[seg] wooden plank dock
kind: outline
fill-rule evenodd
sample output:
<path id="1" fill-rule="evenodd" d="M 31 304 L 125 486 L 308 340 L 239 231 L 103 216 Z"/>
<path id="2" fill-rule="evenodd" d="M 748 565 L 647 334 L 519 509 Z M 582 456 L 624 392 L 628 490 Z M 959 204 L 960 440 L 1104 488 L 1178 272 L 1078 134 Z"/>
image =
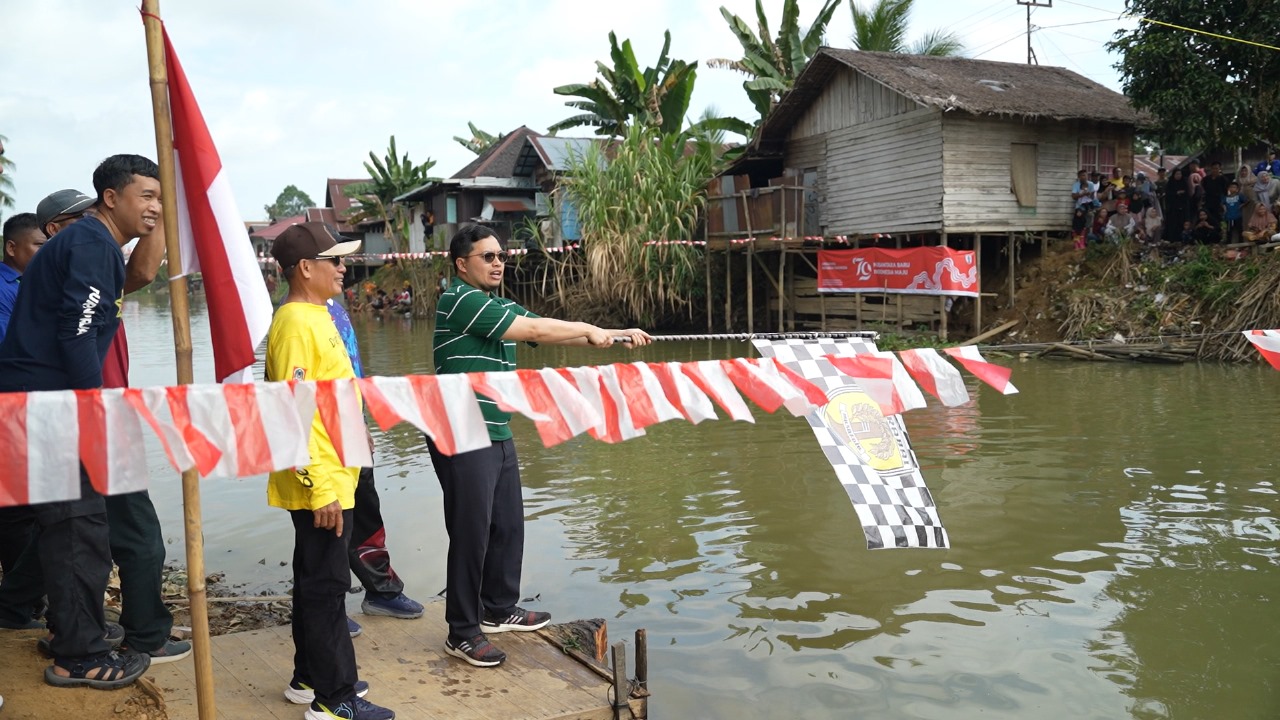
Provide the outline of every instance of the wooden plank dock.
<path id="1" fill-rule="evenodd" d="M 446 635 L 442 602 L 430 602 L 423 617 L 415 620 L 355 615 L 365 630 L 354 642 L 361 678 L 370 684 L 369 700 L 394 710 L 401 719 L 420 718 L 578 720 L 610 720 L 616 716 L 610 702 L 610 680 L 602 673 L 562 650 L 545 630 L 535 633 L 505 633 L 493 639 L 509 658 L 498 668 L 477 668 L 444 654 L 443 645 Z M 291 676 L 293 649 L 290 626 L 236 633 L 211 638 L 218 718 L 298 719 L 304 708 L 287 702 L 282 693 Z M 162 690 L 170 720 L 197 720 L 194 663 L 185 660 L 152 667 L 147 674 Z M 630 720 L 643 703 L 622 706 L 622 717 Z"/>

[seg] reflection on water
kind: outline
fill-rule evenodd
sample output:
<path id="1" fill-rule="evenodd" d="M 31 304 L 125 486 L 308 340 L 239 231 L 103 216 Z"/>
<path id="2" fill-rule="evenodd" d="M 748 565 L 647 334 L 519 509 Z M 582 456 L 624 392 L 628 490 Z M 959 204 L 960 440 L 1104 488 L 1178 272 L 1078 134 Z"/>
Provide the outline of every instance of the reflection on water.
<path id="1" fill-rule="evenodd" d="M 1270 442 L 1275 392 L 1280 375 L 1258 367 L 1159 367 L 1021 362 L 1014 367 L 1021 395 L 1005 397 L 971 385 L 977 401 L 960 409 L 931 408 L 907 414 L 914 445 L 954 547 L 946 551 L 865 549 L 855 515 L 803 420 L 756 411 L 756 424 L 720 420 L 696 426 L 668 422 L 643 438 L 612 446 L 580 438 L 550 449 L 540 447 L 530 424 L 517 419 L 529 517 L 524 592 L 560 617 L 609 617 L 615 639 L 640 626 L 649 629 L 654 718 L 1151 718 L 1274 717 L 1277 713 L 1280 630 L 1268 610 L 1280 582 L 1280 498 Z M 377 436 L 378 475 L 395 563 L 414 595 L 429 596 L 443 587 L 443 534 L 438 487 L 416 430 L 399 428 Z M 249 588 L 286 579 L 290 537 L 283 514 L 266 508 L 263 480 L 205 482 L 207 565 Z M 381 375 L 429 371 L 429 327 L 420 321 L 355 319 L 367 367 Z M 168 313 L 146 301 L 126 304 L 137 385 L 173 381 Z M 659 344 L 640 355 L 545 348 L 520 350 L 523 366 L 588 364 L 633 358 L 683 361 L 751 354 L 746 343 Z M 153 481 L 173 556 L 181 556 L 180 494 L 157 449 L 151 448 Z M 210 378 L 207 344 L 196 342 L 197 379 Z M 206 321 L 195 317 L 196 338 Z"/>

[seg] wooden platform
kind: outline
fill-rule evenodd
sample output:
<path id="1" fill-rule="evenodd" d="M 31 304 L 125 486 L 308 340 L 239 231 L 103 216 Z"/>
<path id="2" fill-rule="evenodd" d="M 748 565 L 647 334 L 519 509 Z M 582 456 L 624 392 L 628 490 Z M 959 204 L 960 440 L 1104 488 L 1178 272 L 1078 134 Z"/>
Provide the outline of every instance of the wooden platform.
<path id="1" fill-rule="evenodd" d="M 354 642 L 360 677 L 372 686 L 367 699 L 394 710 L 402 720 L 425 718 L 475 719 L 608 720 L 614 717 L 609 700 L 609 681 L 563 651 L 540 633 L 507 633 L 493 637 L 494 644 L 508 654 L 508 660 L 499 668 L 477 668 L 444 654 L 443 602 L 428 603 L 423 618 L 412 620 L 353 615 L 365 630 Z M 212 639 L 216 702 L 219 718 L 298 719 L 305 708 L 286 702 L 282 693 L 291 676 L 293 648 L 290 626 L 218 636 Z M 152 667 L 147 674 L 163 690 L 170 720 L 196 720 L 194 663 L 190 659 Z"/>

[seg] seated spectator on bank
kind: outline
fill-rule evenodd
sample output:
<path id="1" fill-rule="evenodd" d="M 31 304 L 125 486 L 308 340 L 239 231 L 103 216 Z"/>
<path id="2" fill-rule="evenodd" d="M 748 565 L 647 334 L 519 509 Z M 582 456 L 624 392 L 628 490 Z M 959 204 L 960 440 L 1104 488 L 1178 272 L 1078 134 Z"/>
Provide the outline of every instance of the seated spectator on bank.
<path id="1" fill-rule="evenodd" d="M 1259 205 L 1269 207 L 1280 199 L 1280 182 L 1275 179 L 1269 171 L 1264 171 L 1257 173 L 1256 180 L 1253 187 L 1254 195 L 1254 201 Z"/>
<path id="2" fill-rule="evenodd" d="M 1108 225 L 1108 212 L 1105 208 L 1101 208 L 1095 213 L 1093 221 L 1090 226 L 1089 234 L 1087 238 L 1089 242 L 1093 243 L 1100 242 L 1104 239 L 1104 233 Z"/>
<path id="3" fill-rule="evenodd" d="M 1220 233 L 1219 229 L 1215 227 L 1207 211 L 1202 209 L 1198 212 L 1196 224 L 1193 226 L 1192 233 L 1194 241 L 1198 244 L 1213 244 L 1218 242 Z"/>
<path id="4" fill-rule="evenodd" d="M 1227 188 L 1227 193 L 1222 202 L 1224 219 L 1226 226 L 1227 243 L 1239 243 L 1242 237 L 1245 200 L 1244 196 L 1240 194 L 1240 185 L 1236 182 L 1230 182 Z"/>
<path id="5" fill-rule="evenodd" d="M 1074 248 L 1080 250 L 1086 248 L 1088 227 L 1088 217 L 1085 208 L 1077 206 L 1074 211 L 1072 223 L 1072 235 L 1074 242 Z"/>
<path id="6" fill-rule="evenodd" d="M 1182 228 L 1179 237 L 1180 242 L 1184 244 L 1190 244 L 1194 242 L 1193 223 L 1189 220 L 1183 222 Z"/>
<path id="7" fill-rule="evenodd" d="M 1243 232 L 1243 237 L 1246 242 L 1266 242 L 1277 232 L 1277 221 L 1275 216 L 1267 205 L 1260 203 L 1255 205 L 1253 214 Z"/>
<path id="8" fill-rule="evenodd" d="M 1136 228 L 1137 236 L 1140 241 L 1146 243 L 1153 243 L 1162 240 L 1163 223 L 1158 206 L 1153 205 L 1147 208 Z"/>
<path id="9" fill-rule="evenodd" d="M 1123 201 L 1117 202 L 1117 209 L 1115 214 L 1110 216 L 1107 225 L 1104 229 L 1104 233 L 1107 239 L 1114 243 L 1118 243 L 1133 237 L 1136 230 L 1136 217 L 1130 213 L 1127 202 Z"/>
<path id="10" fill-rule="evenodd" d="M 1119 167 L 1114 167 L 1108 180 L 1108 184 L 1112 186 L 1114 190 L 1121 190 L 1126 188 L 1125 177 L 1121 168 Z"/>

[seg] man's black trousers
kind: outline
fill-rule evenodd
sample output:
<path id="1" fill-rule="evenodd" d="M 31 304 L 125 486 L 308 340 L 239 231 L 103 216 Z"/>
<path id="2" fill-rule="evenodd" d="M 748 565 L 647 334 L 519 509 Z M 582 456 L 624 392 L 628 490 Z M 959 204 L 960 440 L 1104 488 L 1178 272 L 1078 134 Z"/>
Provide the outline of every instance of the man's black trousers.
<path id="1" fill-rule="evenodd" d="M 514 442 L 510 439 L 492 443 L 490 447 L 451 456 L 442 455 L 428 438 L 431 459 L 443 491 L 444 519 L 449 538 L 446 578 L 447 586 L 445 617 L 451 640 L 459 641 L 472 638 L 479 633 L 482 614 L 504 618 L 513 611 L 519 598 L 524 540 L 524 516 L 520 477 Z"/>
<path id="2" fill-rule="evenodd" d="M 338 538 L 333 531 L 314 527 L 314 513 L 309 510 L 291 510 L 290 514 L 295 530 L 295 546 L 293 558 L 294 581 L 292 627 L 295 649 L 294 678 L 314 688 L 317 701 L 331 708 L 354 697 L 357 671 L 352 641 L 348 630 L 345 600 L 350 584 L 348 549 L 353 517 L 352 510 L 343 510 L 343 536 Z"/>

